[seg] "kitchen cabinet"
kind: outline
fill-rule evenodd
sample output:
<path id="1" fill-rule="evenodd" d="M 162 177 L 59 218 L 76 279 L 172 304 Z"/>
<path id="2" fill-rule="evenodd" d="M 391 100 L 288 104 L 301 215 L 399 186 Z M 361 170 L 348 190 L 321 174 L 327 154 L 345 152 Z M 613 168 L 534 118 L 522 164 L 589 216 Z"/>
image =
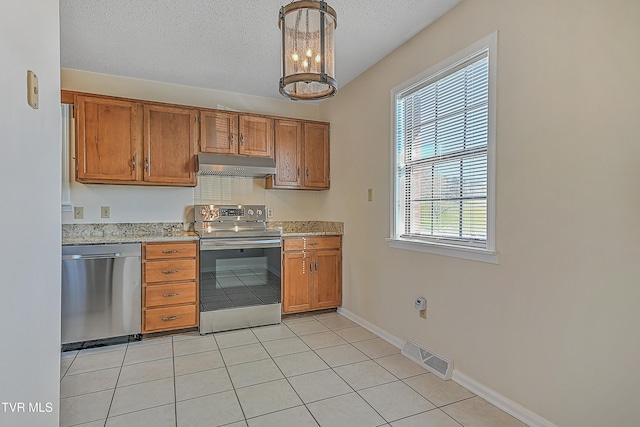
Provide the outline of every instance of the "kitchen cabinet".
<path id="1" fill-rule="evenodd" d="M 200 115 L 200 152 L 273 158 L 274 148 L 273 119 L 268 117 L 255 115 L 235 113 L 213 110 L 201 110 Z"/>
<path id="2" fill-rule="evenodd" d="M 283 313 L 291 313 L 337 307 L 341 305 L 342 299 L 342 241 L 341 236 L 315 236 L 311 237 L 283 237 L 283 260 L 282 309 Z"/>
<path id="3" fill-rule="evenodd" d="M 273 188 L 300 188 L 303 184 L 302 174 L 304 158 L 303 155 L 303 126 L 302 122 L 289 120 L 276 120 L 275 127 L 275 139 L 277 142 L 275 152 L 276 174 L 269 179 L 273 179 Z"/>
<path id="4" fill-rule="evenodd" d="M 197 134 L 197 111 L 193 109 L 152 104 L 144 106 L 144 163 L 143 180 L 147 183 L 192 186 L 196 186 L 196 167 L 195 163 Z"/>
<path id="5" fill-rule="evenodd" d="M 75 99 L 76 131 L 76 181 L 84 183 L 188 186 L 196 186 L 197 110 L 175 106 L 170 106 L 109 97 L 77 95 Z"/>
<path id="6" fill-rule="evenodd" d="M 138 178 L 138 144 L 141 140 L 140 125 L 142 119 L 140 104 L 128 101 L 108 98 L 97 98 L 82 96 L 78 96 L 75 101 L 76 111 L 76 181 L 86 183 L 120 183 L 135 182 Z"/>
<path id="7" fill-rule="evenodd" d="M 329 123 L 293 121 L 295 120 L 276 120 L 275 127 L 275 148 L 276 174 L 267 178 L 266 188 L 281 188 L 315 190 L 329 189 L 330 184 L 329 175 Z"/>
<path id="8" fill-rule="evenodd" d="M 196 327 L 199 323 L 198 260 L 198 244 L 194 241 L 186 242 L 157 242 L 143 243 L 142 264 L 142 333 L 149 333 Z"/>

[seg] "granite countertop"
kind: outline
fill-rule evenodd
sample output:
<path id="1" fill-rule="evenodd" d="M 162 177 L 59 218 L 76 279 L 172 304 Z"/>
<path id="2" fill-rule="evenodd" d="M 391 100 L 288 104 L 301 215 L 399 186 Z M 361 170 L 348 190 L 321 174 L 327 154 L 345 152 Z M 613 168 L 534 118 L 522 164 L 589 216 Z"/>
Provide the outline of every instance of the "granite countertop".
<path id="1" fill-rule="evenodd" d="M 120 223 L 98 224 L 62 224 L 62 245 L 93 244 L 151 242 L 174 241 L 192 241 L 199 240 L 198 236 L 193 230 L 193 223 Z M 304 236 L 342 235 L 344 227 L 342 222 L 314 221 L 271 221 L 266 225 L 271 229 L 280 229 L 283 237 Z"/>
<path id="2" fill-rule="evenodd" d="M 280 228 L 282 232 L 282 237 L 292 236 L 315 236 L 342 235 L 344 232 L 344 224 L 341 222 L 319 221 L 272 221 L 268 223 L 268 228 Z"/>
<path id="3" fill-rule="evenodd" d="M 199 236 L 190 229 L 190 223 L 120 223 L 116 224 L 62 224 L 62 245 L 122 243 L 152 242 L 173 241 L 197 241 Z"/>

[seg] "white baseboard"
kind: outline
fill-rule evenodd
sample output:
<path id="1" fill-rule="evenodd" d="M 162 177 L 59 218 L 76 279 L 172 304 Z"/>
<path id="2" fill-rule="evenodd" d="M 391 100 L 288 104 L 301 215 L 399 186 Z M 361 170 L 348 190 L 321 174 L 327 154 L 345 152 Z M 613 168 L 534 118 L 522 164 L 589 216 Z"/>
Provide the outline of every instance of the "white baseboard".
<path id="1" fill-rule="evenodd" d="M 349 311 L 341 307 L 340 306 L 337 310 L 339 314 L 344 316 L 358 324 L 396 347 L 402 349 L 404 345 L 404 341 L 392 335 L 373 324 Z"/>
<path id="2" fill-rule="evenodd" d="M 514 417 L 530 427 L 557 427 L 556 425 L 520 405 L 478 382 L 455 368 L 455 360 L 452 380 L 493 405 Z M 385 331 L 379 327 L 349 311 L 340 307 L 337 312 L 346 317 L 400 349 L 405 345 L 403 340 Z"/>

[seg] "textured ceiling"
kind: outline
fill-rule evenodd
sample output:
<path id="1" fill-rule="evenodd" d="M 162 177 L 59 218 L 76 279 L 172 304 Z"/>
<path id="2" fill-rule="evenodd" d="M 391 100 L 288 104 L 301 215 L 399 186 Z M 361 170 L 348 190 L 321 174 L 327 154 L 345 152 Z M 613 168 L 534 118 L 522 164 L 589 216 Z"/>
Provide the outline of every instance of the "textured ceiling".
<path id="1" fill-rule="evenodd" d="M 278 0 L 60 0 L 61 52 L 61 67 L 245 94 L 279 98 L 278 83 L 280 76 L 280 33 L 278 27 L 278 13 L 281 6 L 288 3 Z M 338 17 L 336 36 L 336 78 L 340 87 L 346 84 L 456 5 L 462 0 L 399 0 L 384 2 L 374 2 L 359 0 L 332 0 L 327 3 L 336 10 Z"/>

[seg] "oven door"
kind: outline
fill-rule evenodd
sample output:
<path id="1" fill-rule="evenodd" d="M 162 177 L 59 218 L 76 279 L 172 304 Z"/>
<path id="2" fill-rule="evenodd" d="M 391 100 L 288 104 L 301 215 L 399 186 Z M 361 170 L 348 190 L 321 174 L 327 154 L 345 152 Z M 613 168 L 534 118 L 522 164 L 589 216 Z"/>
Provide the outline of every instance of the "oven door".
<path id="1" fill-rule="evenodd" d="M 200 334 L 257 326 L 280 323 L 281 317 L 281 238 L 232 238 L 228 239 L 200 239 Z"/>

